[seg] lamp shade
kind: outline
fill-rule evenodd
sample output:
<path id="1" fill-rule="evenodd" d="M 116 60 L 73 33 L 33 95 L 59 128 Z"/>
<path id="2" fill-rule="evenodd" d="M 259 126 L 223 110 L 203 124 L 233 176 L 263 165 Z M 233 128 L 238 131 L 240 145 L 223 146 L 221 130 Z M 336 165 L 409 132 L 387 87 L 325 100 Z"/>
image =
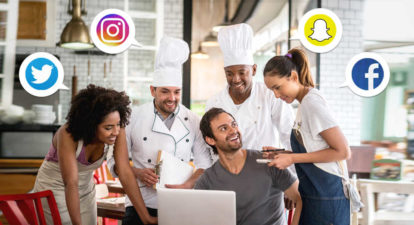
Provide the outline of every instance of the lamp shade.
<path id="1" fill-rule="evenodd" d="M 88 27 L 85 24 L 81 17 L 80 0 L 72 0 L 73 5 L 72 12 L 73 10 L 72 18 L 66 25 L 61 35 L 60 40 L 60 46 L 66 48 L 78 50 L 83 49 L 93 48 L 94 46 L 89 35 Z"/>
<path id="2" fill-rule="evenodd" d="M 81 18 L 72 18 L 69 23 L 67 23 L 61 35 L 61 37 L 60 46 L 65 48 L 76 49 L 84 49 L 93 48 L 94 46 L 91 41 L 89 34 L 88 28 L 87 27 Z"/>

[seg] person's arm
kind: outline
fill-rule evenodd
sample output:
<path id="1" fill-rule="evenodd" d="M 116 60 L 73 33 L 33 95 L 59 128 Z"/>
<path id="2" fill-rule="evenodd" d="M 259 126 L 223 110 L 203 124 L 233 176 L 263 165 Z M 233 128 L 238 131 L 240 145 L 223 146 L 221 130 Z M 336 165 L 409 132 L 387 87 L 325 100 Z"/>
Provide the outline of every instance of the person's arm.
<path id="1" fill-rule="evenodd" d="M 281 154 L 274 156 L 273 161 L 269 163 L 269 166 L 274 166 L 280 169 L 284 169 L 292 164 L 297 163 L 323 163 L 344 160 L 350 159 L 351 155 L 350 149 L 347 143 L 346 139 L 338 126 L 322 131 L 320 134 L 330 147 L 330 148 L 325 149 L 318 151 L 308 153 L 286 154 Z"/>
<path id="2" fill-rule="evenodd" d="M 204 173 L 204 169 L 197 169 L 187 181 L 182 184 L 176 185 L 169 184 L 165 184 L 165 187 L 169 188 L 178 189 L 192 189 L 194 186 L 199 177 Z"/>
<path id="3" fill-rule="evenodd" d="M 125 130 L 126 129 L 122 128 L 121 129 L 115 143 L 114 151 L 114 155 L 116 167 L 116 171 L 120 180 L 122 185 L 125 192 L 128 196 L 136 211 L 144 224 L 156 224 L 158 221 L 156 217 L 150 216 L 144 202 L 133 172 L 129 163 L 129 160 L 126 141 Z"/>
<path id="4" fill-rule="evenodd" d="M 298 191 L 298 185 L 299 183 L 297 179 L 289 188 L 284 191 L 285 195 L 291 200 L 292 200 L 296 207 L 295 206 L 295 210 L 292 222 L 291 224 L 294 225 L 298 225 L 302 209 L 302 200 L 300 195 Z"/>
<path id="5" fill-rule="evenodd" d="M 66 125 L 60 128 L 57 134 L 56 144 L 58 156 L 59 165 L 64 185 L 66 205 L 67 207 L 72 224 L 77 225 L 83 224 L 81 222 L 80 203 L 79 199 L 78 182 L 78 169 L 77 165 L 76 156 L 77 143 L 73 140 L 71 136 L 66 130 Z"/>
<path id="6" fill-rule="evenodd" d="M 187 181 L 182 184 L 176 185 L 170 185 L 166 184 L 165 186 L 168 188 L 172 188 L 189 189 L 193 188 L 195 184 L 198 179 L 204 172 L 204 170 L 210 167 L 212 163 L 212 159 L 210 153 L 210 148 L 205 142 L 200 131 L 199 126 L 200 119 L 195 116 L 190 118 L 192 123 L 193 129 L 195 132 L 195 139 L 192 147 L 192 151 L 194 156 L 194 164 L 197 169 Z"/>

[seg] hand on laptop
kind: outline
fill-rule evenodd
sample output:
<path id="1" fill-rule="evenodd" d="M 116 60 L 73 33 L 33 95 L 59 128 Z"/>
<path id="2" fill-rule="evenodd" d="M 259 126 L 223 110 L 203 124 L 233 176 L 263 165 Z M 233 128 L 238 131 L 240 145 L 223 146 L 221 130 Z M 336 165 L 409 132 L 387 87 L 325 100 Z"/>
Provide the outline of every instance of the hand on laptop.
<path id="1" fill-rule="evenodd" d="M 193 184 L 192 186 L 189 182 L 184 182 L 186 183 L 176 185 L 170 184 L 165 184 L 166 189 L 167 188 L 176 189 L 191 189 L 193 188 Z"/>
<path id="2" fill-rule="evenodd" d="M 149 187 L 152 186 L 158 182 L 158 177 L 155 173 L 154 169 L 152 168 L 143 168 L 145 169 L 135 168 L 133 166 L 133 169 L 135 177 L 136 177 L 147 186 Z"/>

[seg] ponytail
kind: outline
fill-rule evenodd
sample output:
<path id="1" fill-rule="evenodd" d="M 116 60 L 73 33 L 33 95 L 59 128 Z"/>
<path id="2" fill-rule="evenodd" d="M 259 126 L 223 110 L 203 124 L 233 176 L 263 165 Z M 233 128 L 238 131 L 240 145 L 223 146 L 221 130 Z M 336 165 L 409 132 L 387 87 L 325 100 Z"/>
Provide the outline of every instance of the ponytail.
<path id="1" fill-rule="evenodd" d="M 266 64 L 264 71 L 264 76 L 271 76 L 290 77 L 292 70 L 296 71 L 298 75 L 299 81 L 302 85 L 307 86 L 313 87 L 315 86 L 310 72 L 309 63 L 306 55 L 304 51 L 298 48 L 294 48 L 290 50 L 285 56 L 276 56 L 270 59 Z"/>

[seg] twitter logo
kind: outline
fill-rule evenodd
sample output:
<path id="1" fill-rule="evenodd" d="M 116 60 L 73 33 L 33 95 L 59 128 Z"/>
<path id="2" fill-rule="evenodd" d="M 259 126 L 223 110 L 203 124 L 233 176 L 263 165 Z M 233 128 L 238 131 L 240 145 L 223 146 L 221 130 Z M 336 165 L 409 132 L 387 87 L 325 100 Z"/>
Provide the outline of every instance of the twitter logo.
<path id="1" fill-rule="evenodd" d="M 46 58 L 37 58 L 30 62 L 26 68 L 26 74 L 25 72 L 27 82 L 33 89 L 40 90 L 44 90 L 48 89 L 53 86 L 54 86 L 58 78 L 58 71 L 56 67 L 52 61 Z"/>
<path id="2" fill-rule="evenodd" d="M 45 64 L 45 65 L 42 66 L 41 70 L 36 69 L 33 65 L 31 68 L 33 77 L 34 77 L 35 81 L 33 81 L 33 83 L 40 84 L 46 82 L 49 78 L 52 72 L 53 67 L 54 66 Z"/>
<path id="3" fill-rule="evenodd" d="M 49 53 L 45 52 L 36 52 L 26 57 L 20 66 L 19 71 L 19 79 L 20 83 L 25 90 L 25 91 L 34 96 L 39 97 L 44 97 L 49 96 L 53 94 L 60 89 L 65 90 L 70 89 L 63 84 L 64 78 L 64 70 L 62 64 L 57 57 Z"/>

